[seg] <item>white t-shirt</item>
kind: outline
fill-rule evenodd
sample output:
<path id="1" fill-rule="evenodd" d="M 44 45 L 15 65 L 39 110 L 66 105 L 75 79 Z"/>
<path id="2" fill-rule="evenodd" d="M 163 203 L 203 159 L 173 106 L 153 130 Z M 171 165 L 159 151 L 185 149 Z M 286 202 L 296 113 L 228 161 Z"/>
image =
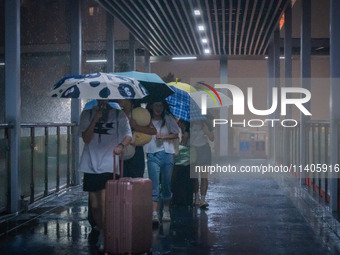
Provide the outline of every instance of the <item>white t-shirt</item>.
<path id="1" fill-rule="evenodd" d="M 199 122 L 195 122 L 191 124 L 190 131 L 190 145 L 192 146 L 199 147 L 203 146 L 208 143 L 208 140 L 203 130 L 203 124 Z"/>
<path id="2" fill-rule="evenodd" d="M 110 109 L 108 113 L 108 119 L 106 123 L 97 123 L 95 128 L 93 137 L 90 143 L 84 145 L 79 167 L 80 172 L 97 174 L 109 172 L 113 172 L 113 149 L 123 140 L 125 136 L 132 136 L 131 130 L 128 119 L 124 112 L 114 109 Z M 80 118 L 79 133 L 80 136 L 89 126 L 95 114 L 95 110 L 92 109 L 83 111 Z M 120 163 L 116 160 L 116 167 Z M 117 114 L 118 116 L 118 124 L 117 121 Z"/>
<path id="3" fill-rule="evenodd" d="M 156 139 L 156 135 L 153 135 L 151 140 L 148 144 L 144 145 L 144 152 L 147 153 L 155 153 L 163 150 L 168 153 L 174 154 L 175 152 L 174 146 L 171 140 L 162 140 Z M 179 132 L 179 128 L 177 124 L 175 119 L 171 116 L 166 116 L 165 121 L 166 119 L 166 123 L 162 126 L 163 120 L 152 120 L 152 122 L 156 129 L 158 133 L 165 134 L 178 134 Z"/>

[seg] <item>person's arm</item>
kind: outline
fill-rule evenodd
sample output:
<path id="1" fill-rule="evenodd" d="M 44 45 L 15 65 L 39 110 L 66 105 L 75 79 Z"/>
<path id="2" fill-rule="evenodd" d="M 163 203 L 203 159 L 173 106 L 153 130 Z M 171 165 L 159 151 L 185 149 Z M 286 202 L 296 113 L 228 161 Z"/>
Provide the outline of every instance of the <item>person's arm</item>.
<path id="1" fill-rule="evenodd" d="M 168 140 L 170 140 L 178 138 L 178 132 L 176 135 L 175 133 L 165 134 L 157 133 L 156 136 L 157 139 Z"/>
<path id="2" fill-rule="evenodd" d="M 129 124 L 129 121 L 127 117 L 124 112 L 120 111 L 118 116 L 118 134 L 119 132 L 117 139 L 121 138 L 119 137 L 124 137 L 120 143 L 114 148 L 114 153 L 118 155 L 121 155 L 122 152 L 125 147 L 129 145 L 132 139 L 132 135 L 131 128 Z"/>
<path id="3" fill-rule="evenodd" d="M 170 117 L 169 118 L 165 120 L 170 122 L 168 126 L 169 132 L 168 134 L 158 133 L 156 134 L 156 138 L 159 139 L 166 140 L 170 140 L 177 139 L 179 136 L 179 128 L 177 124 L 177 123 L 174 118 Z"/>
<path id="4" fill-rule="evenodd" d="M 152 122 L 151 120 L 148 126 L 141 126 L 137 124 L 135 120 L 131 119 L 130 122 L 131 129 L 135 131 L 150 135 L 156 135 L 157 131 Z"/>
<path id="5" fill-rule="evenodd" d="M 180 145 L 187 146 L 188 141 L 189 137 L 189 132 L 184 132 L 182 136 L 182 139 Z"/>
<path id="6" fill-rule="evenodd" d="M 94 118 L 91 120 L 90 124 L 85 131 L 82 132 L 82 138 L 85 144 L 86 144 L 90 143 L 93 137 L 94 133 L 95 126 L 96 124 L 102 116 L 102 110 L 98 108 L 95 113 Z"/>
<path id="7" fill-rule="evenodd" d="M 203 123 L 203 130 L 205 134 L 208 138 L 210 141 L 214 141 L 214 135 L 213 131 L 210 131 L 206 123 Z"/>
<path id="8" fill-rule="evenodd" d="M 132 139 L 132 137 L 130 136 L 125 136 L 122 142 L 117 145 L 114 149 L 114 153 L 118 155 L 121 155 L 121 153 L 125 147 L 129 145 Z"/>

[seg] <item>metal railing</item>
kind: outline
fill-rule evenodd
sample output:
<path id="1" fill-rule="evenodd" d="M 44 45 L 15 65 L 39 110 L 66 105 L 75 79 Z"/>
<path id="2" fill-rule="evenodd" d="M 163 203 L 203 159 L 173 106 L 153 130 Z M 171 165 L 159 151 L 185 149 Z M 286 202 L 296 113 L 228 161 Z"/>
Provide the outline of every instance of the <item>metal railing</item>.
<path id="1" fill-rule="evenodd" d="M 329 164 L 330 160 L 329 150 L 330 142 L 330 121 L 306 121 L 304 126 L 305 128 L 306 141 L 305 145 L 306 151 L 306 163 L 303 167 L 310 167 L 317 164 Z M 289 128 L 277 127 L 275 139 L 275 159 L 277 163 L 291 164 L 297 166 L 297 167 L 301 165 L 300 149 L 300 127 L 298 124 L 295 128 Z M 314 171 L 312 168 L 312 171 L 304 171 L 302 177 L 300 171 L 293 172 L 295 176 L 304 178 L 305 184 L 318 193 L 327 202 L 329 202 L 329 195 L 327 194 L 328 186 L 328 181 L 326 173 Z"/>
<path id="2" fill-rule="evenodd" d="M 0 124 L 0 213 L 6 212 L 8 210 L 9 200 L 9 195 L 8 197 L 10 187 L 9 182 L 10 160 L 10 150 L 9 146 L 10 142 L 10 134 L 11 126 L 8 124 Z"/>
<path id="3" fill-rule="evenodd" d="M 329 150 L 330 140 L 330 121 L 307 121 L 306 124 L 306 167 L 310 167 L 317 164 L 329 164 L 330 160 Z M 320 196 L 324 197 L 326 202 L 329 202 L 329 195 L 327 194 L 328 186 L 328 179 L 326 173 L 314 171 L 309 171 L 306 176 L 306 184 L 315 191 L 319 193 Z M 308 170 L 313 170 L 312 168 Z"/>
<path id="4" fill-rule="evenodd" d="M 20 152 L 20 163 L 19 178 L 21 194 L 21 199 L 29 201 L 29 205 L 38 200 L 72 185 L 75 183 L 75 160 L 74 149 L 72 145 L 72 136 L 76 135 L 74 129 L 76 125 L 71 123 L 34 123 L 30 124 L 26 123 L 21 125 Z M 9 204 L 10 174 L 10 131 L 11 127 L 5 124 L 1 124 L 0 129 L 6 130 L 2 136 L 0 131 L 0 172 L 1 176 L 0 207 L 0 213 L 7 212 Z"/>

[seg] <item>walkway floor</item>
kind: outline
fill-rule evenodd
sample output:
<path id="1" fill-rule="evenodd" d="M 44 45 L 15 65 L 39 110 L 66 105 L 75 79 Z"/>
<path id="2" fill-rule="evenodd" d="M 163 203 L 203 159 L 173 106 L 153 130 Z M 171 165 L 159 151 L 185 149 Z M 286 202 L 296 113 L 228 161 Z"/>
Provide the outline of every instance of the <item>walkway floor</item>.
<path id="1" fill-rule="evenodd" d="M 188 207 L 176 207 L 171 210 L 172 219 L 171 223 L 165 223 L 153 231 L 153 254 L 317 254 L 340 254 L 338 239 L 334 238 L 334 234 L 328 233 L 326 229 L 320 230 L 312 217 L 306 217 L 302 207 L 303 203 L 296 203 L 296 197 L 299 199 L 304 196 L 293 196 L 274 179 L 267 178 L 265 179 L 217 179 L 209 180 L 209 188 L 208 201 L 211 206 L 206 210 Z M 87 220 L 87 193 L 82 192 L 80 187 L 72 189 L 48 202 L 38 208 L 0 224 L 0 251 L 1 255 L 10 254 L 50 255 L 57 254 L 73 254 L 98 254 L 93 243 L 89 241 L 89 235 L 91 228 Z"/>

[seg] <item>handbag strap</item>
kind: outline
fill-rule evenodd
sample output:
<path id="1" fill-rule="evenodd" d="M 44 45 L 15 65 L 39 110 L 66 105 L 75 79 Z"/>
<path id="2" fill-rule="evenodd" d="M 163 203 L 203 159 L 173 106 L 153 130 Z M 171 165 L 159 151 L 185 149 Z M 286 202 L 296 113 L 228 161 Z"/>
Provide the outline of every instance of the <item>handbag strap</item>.
<path id="1" fill-rule="evenodd" d="M 119 110 L 116 109 L 115 112 L 116 110 L 116 129 L 117 139 L 119 139 L 118 129 L 119 115 Z M 123 157 L 124 159 L 123 151 L 122 149 L 121 156 L 121 163 L 120 167 L 121 171 L 120 173 L 121 177 L 125 176 L 123 174 L 124 171 L 123 170 L 124 162 Z M 114 152 L 113 153 L 114 162 L 113 171 L 113 177 L 115 181 L 116 179 L 116 156 Z"/>

